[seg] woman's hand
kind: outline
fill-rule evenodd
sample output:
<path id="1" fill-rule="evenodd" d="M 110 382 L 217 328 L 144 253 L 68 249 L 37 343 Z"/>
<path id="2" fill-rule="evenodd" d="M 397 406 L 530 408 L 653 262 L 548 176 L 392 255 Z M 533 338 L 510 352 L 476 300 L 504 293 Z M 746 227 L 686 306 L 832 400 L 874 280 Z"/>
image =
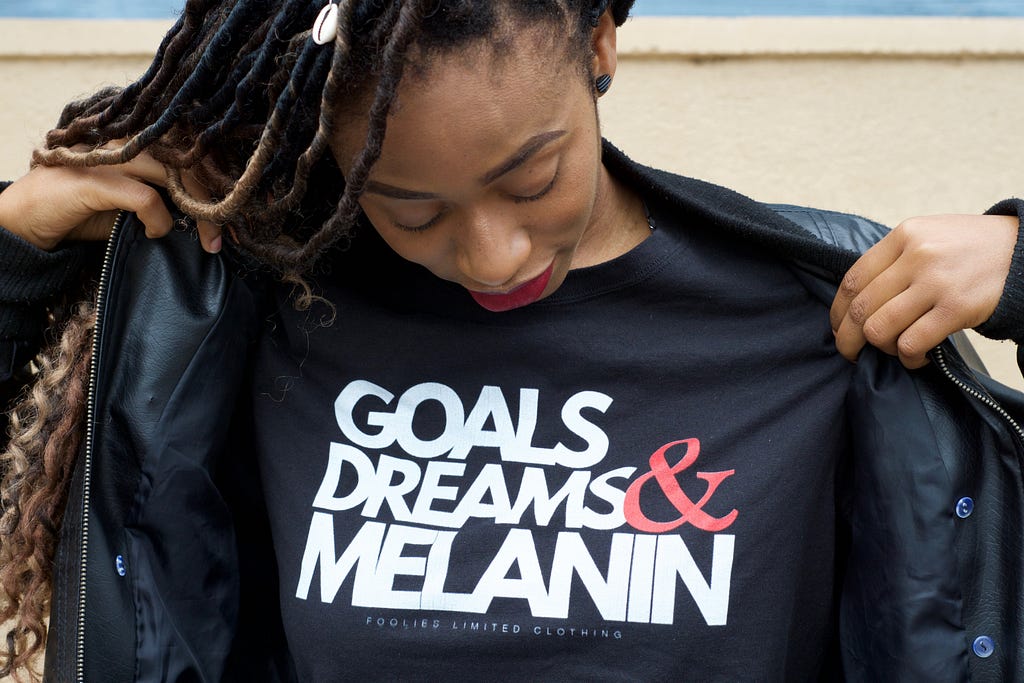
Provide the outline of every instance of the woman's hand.
<path id="1" fill-rule="evenodd" d="M 77 168 L 37 166 L 0 194 L 0 226 L 42 249 L 51 250 L 64 240 L 100 240 L 108 238 L 118 209 L 135 212 L 146 227 L 147 237 L 162 237 L 173 228 L 173 220 L 159 193 L 148 184 L 166 186 L 166 171 L 164 166 L 144 153 L 124 165 Z M 213 254 L 221 247 L 220 227 L 202 220 L 198 227 L 203 248 Z M 186 176 L 187 187 L 196 197 L 205 197 L 206 193 Z"/>
<path id="2" fill-rule="evenodd" d="M 919 368 L 927 363 L 925 354 L 951 333 L 983 324 L 993 314 L 1003 291 L 1016 241 L 1019 221 L 1017 217 L 995 216 L 946 215 L 908 219 L 862 256 L 844 277 L 831 309 L 830 319 L 840 354 L 853 361 L 867 342 L 892 355 L 897 355 L 907 368 Z"/>

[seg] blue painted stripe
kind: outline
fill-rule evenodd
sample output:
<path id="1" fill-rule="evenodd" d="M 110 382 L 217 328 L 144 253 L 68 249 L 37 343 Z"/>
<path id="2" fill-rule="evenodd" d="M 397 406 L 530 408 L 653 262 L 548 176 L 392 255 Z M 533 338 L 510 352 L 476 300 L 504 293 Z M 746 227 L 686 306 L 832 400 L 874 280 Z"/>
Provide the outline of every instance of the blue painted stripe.
<path id="1" fill-rule="evenodd" d="M 638 16 L 678 16 L 682 15 L 699 16 L 739 16 L 743 15 L 780 16 L 977 16 L 1024 16 L 1024 0 L 714 0 L 637 0 L 634 13 Z"/>
<path id="2" fill-rule="evenodd" d="M 103 19 L 120 18 L 143 19 L 167 19 L 175 17 L 184 6 L 184 0 L 0 0 L 0 17 L 37 18 L 92 18 Z"/>
<path id="3" fill-rule="evenodd" d="M 636 16 L 739 16 L 748 15 L 771 16 L 991 16 L 1024 16 L 1024 0 L 714 0 L 637 0 L 634 12 Z M 59 18 L 170 18 L 176 15 L 184 5 L 184 0 L 0 0 L 0 17 Z"/>

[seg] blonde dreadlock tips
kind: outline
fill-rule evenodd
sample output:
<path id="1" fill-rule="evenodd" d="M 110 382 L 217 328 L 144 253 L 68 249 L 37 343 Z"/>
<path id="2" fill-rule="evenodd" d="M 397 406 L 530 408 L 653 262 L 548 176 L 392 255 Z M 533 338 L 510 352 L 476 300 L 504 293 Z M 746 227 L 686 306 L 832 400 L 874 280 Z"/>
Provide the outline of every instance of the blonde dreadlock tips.
<path id="1" fill-rule="evenodd" d="M 339 21 L 339 5 L 333 0 L 321 10 L 314 24 L 312 32 L 312 36 L 315 43 L 322 45 L 333 42 L 337 36 Z"/>

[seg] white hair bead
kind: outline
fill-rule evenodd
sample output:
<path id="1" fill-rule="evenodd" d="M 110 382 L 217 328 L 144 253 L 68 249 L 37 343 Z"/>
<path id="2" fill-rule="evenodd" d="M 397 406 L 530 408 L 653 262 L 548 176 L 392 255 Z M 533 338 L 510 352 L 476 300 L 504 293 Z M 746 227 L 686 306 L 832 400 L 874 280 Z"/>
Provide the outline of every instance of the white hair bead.
<path id="1" fill-rule="evenodd" d="M 339 6 L 332 1 L 322 9 L 315 22 L 312 32 L 312 36 L 315 43 L 322 45 L 333 42 L 337 36 L 339 17 Z"/>

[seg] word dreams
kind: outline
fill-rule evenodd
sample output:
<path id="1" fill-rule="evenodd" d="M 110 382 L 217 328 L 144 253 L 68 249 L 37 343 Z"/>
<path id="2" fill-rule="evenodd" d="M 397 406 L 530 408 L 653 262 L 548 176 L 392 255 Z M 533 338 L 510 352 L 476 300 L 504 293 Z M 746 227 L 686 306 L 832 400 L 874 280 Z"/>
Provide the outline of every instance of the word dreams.
<path id="1" fill-rule="evenodd" d="M 468 412 L 455 391 L 440 383 L 413 385 L 400 398 L 376 384 L 360 380 L 347 384 L 335 401 L 336 422 L 349 443 L 331 443 L 327 468 L 313 503 L 314 508 L 295 597 L 308 600 L 315 576 L 319 575 L 319 600 L 332 604 L 343 584 L 351 578 L 352 606 L 486 614 L 495 598 L 525 600 L 534 617 L 566 619 L 581 587 L 605 621 L 673 624 L 678 588 L 684 586 L 707 625 L 726 625 L 736 537 L 719 533 L 732 524 L 738 512 L 715 518 L 702 510 L 722 482 L 734 472 L 696 473 L 707 484 L 703 498 L 693 502 L 679 487 L 676 477 L 695 464 L 700 450 L 697 438 L 668 443 L 649 457 L 650 470 L 626 486 L 638 467 L 619 467 L 597 475 L 590 470 L 606 458 L 611 442 L 603 430 L 582 413 L 605 413 L 613 399 L 598 392 L 582 391 L 567 399 L 560 411 L 561 424 L 585 446 L 575 451 L 561 444 L 541 449 L 532 443 L 538 419 L 539 391 L 521 388 L 515 424 L 501 388 L 486 386 Z M 456 537 L 470 518 L 494 519 L 497 550 L 479 576 L 470 577 L 471 592 L 446 591 L 450 566 L 465 571 Z M 680 515 L 672 522 L 653 522 L 639 509 L 640 489 L 649 483 L 658 486 Z M 412 428 L 417 409 L 427 401 L 443 407 L 443 429 L 431 440 L 422 439 Z M 710 557 L 698 564 L 681 536 L 667 533 L 685 524 L 714 534 Z M 497 449 L 501 463 L 485 463 L 472 480 L 465 478 L 467 456 L 476 447 Z M 628 524 L 640 533 L 610 533 L 597 561 L 578 529 L 612 531 Z M 553 492 L 547 475 L 553 467 L 570 473 Z M 517 492 L 508 490 L 506 466 L 521 471 Z M 545 553 L 538 554 L 535 534 L 555 534 L 553 554 L 549 535 L 544 536 Z M 686 449 L 674 466 L 665 459 L 667 450 Z M 559 510 L 565 531 L 546 531 Z M 340 519 L 351 525 L 335 529 L 336 514 L 354 511 Z M 379 521 L 385 505 L 394 523 Z M 353 533 L 346 548 L 338 555 L 338 543 Z M 540 528 L 500 528 L 526 522 Z M 384 453 L 393 448 L 408 457 Z M 711 567 L 706 578 L 699 566 Z M 542 568 L 540 556 L 551 557 Z M 363 450 L 379 452 L 373 459 Z M 350 482 L 342 471 L 355 474 Z"/>

